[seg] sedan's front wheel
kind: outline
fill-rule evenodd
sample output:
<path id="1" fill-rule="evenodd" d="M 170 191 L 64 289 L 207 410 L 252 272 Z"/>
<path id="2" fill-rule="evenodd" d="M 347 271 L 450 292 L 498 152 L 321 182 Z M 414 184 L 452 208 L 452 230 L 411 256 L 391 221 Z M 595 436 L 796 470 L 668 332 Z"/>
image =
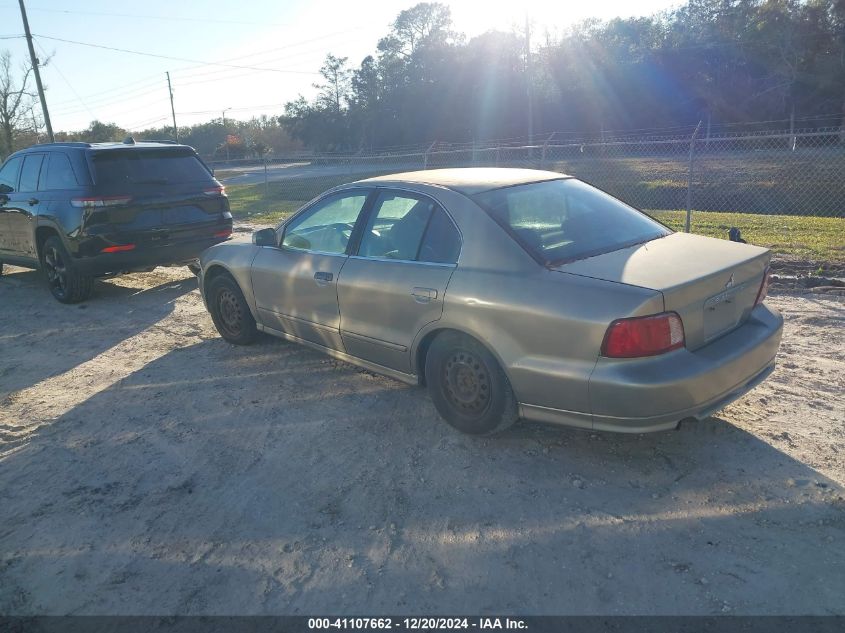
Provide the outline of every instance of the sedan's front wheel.
<path id="1" fill-rule="evenodd" d="M 506 375 L 495 358 L 484 346 L 474 339 L 456 332 L 444 332 L 434 339 L 426 356 L 425 375 L 429 393 L 438 412 L 451 426 L 465 433 L 479 435 L 488 435 L 504 431 L 518 420 L 518 405 Z"/>
<path id="2" fill-rule="evenodd" d="M 217 329 L 224 339 L 231 343 L 241 345 L 248 345 L 255 341 L 257 334 L 256 323 L 250 311 L 242 292 L 234 279 L 226 274 L 212 278 L 208 284 L 206 298 L 213 321 Z"/>

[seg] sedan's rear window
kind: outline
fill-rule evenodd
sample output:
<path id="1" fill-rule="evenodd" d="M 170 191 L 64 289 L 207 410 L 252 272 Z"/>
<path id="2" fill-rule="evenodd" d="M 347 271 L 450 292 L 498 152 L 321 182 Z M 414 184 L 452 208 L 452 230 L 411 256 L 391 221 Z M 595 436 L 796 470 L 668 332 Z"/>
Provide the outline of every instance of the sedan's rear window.
<path id="1" fill-rule="evenodd" d="M 212 181 L 212 176 L 200 160 L 191 152 L 176 150 L 112 150 L 94 154 L 93 160 L 96 184 L 109 185 L 162 185 Z"/>
<path id="2" fill-rule="evenodd" d="M 671 231 L 651 218 L 596 188 L 574 179 L 561 179 L 495 189 L 472 196 L 500 225 L 538 260 L 546 264 L 560 263 L 608 252 L 668 235 Z"/>

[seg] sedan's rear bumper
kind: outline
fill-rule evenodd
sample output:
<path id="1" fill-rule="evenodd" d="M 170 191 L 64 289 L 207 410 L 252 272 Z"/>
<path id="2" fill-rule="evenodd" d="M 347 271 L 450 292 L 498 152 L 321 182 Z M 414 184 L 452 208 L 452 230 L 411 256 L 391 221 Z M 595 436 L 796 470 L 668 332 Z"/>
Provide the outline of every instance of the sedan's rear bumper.
<path id="1" fill-rule="evenodd" d="M 597 430 L 637 433 L 673 429 L 684 419 L 704 419 L 740 397 L 763 381 L 773 371 L 782 333 L 783 320 L 779 313 L 764 305 L 756 307 L 747 322 L 732 332 L 705 346 L 693 351 L 683 349 L 660 356 L 641 359 L 618 359 L 600 358 L 590 378 L 589 389 L 592 412 L 588 415 L 546 409 L 538 416 L 531 406 L 524 407 L 526 417 L 582 427 L 588 426 Z"/>

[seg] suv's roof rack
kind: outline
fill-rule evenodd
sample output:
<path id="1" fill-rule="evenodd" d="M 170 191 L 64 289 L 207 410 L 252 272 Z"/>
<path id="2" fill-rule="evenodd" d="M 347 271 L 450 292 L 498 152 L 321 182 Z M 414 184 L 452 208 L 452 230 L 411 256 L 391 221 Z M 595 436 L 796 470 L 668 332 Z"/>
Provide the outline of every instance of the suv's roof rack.
<path id="1" fill-rule="evenodd" d="M 31 147 L 48 146 L 59 146 L 82 147 L 91 147 L 91 144 L 86 142 L 77 142 L 67 141 L 63 142 L 59 142 L 47 143 L 42 143 Z"/>

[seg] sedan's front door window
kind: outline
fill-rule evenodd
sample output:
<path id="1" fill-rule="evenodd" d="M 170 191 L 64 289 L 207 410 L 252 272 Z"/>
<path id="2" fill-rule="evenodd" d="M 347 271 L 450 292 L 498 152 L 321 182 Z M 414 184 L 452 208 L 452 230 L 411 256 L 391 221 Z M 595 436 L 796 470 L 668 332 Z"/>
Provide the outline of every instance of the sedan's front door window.
<path id="1" fill-rule="evenodd" d="M 416 260 L 424 234 L 436 205 L 432 200 L 403 193 L 383 192 L 379 196 L 375 204 L 361 242 L 359 255 L 367 257 L 375 257 L 411 261 Z"/>
<path id="2" fill-rule="evenodd" d="M 367 198 L 367 191 L 353 194 L 341 194 L 324 199 L 292 221 L 285 229 L 282 245 L 286 247 L 332 254 L 343 254 L 346 250 L 354 226 Z"/>

